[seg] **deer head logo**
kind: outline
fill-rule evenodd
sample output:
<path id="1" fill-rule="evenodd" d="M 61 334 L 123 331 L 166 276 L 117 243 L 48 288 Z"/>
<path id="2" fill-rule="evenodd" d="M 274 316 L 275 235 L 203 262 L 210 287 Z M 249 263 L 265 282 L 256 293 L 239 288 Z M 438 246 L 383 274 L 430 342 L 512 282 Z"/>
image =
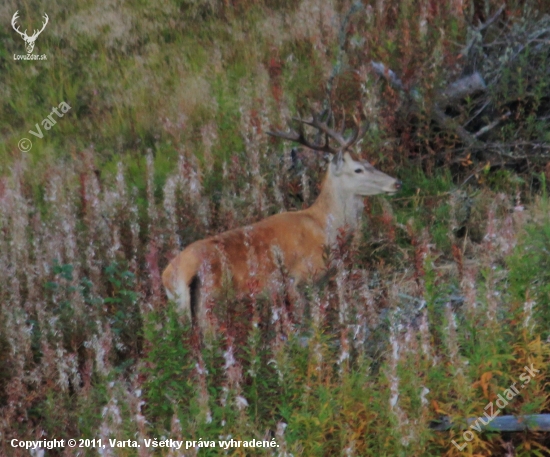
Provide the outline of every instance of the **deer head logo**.
<path id="1" fill-rule="evenodd" d="M 43 27 L 38 31 L 35 30 L 31 36 L 26 35 L 27 29 L 25 32 L 21 32 L 16 24 L 18 17 L 18 11 L 16 11 L 12 18 L 11 24 L 15 31 L 21 35 L 24 40 L 27 53 L 31 54 L 34 48 L 35 42 L 40 33 L 43 31 L 47 24 L 49 19 L 46 13 L 44 15 L 45 22 L 43 22 Z"/>

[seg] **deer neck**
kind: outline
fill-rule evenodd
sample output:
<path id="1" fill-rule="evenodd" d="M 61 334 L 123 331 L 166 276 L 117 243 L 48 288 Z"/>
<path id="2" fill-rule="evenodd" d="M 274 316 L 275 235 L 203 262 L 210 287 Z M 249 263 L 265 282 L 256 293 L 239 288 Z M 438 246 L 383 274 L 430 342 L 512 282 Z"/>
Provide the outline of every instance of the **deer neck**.
<path id="1" fill-rule="evenodd" d="M 320 194 L 309 210 L 324 228 L 326 235 L 326 244 L 333 244 L 336 240 L 339 230 L 345 227 L 350 230 L 354 230 L 358 227 L 364 206 L 362 197 L 356 195 L 342 189 L 337 183 L 336 178 L 327 173 L 322 185 Z"/>

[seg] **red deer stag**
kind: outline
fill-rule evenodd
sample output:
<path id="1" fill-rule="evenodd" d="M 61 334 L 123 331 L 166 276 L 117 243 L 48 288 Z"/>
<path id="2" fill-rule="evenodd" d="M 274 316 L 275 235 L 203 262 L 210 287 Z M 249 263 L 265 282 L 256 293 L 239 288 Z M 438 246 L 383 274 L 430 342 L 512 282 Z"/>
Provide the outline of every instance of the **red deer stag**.
<path id="1" fill-rule="evenodd" d="M 312 206 L 304 210 L 276 214 L 249 226 L 235 229 L 190 244 L 172 260 L 163 273 L 162 278 L 168 297 L 176 302 L 180 312 L 189 316 L 194 315 L 203 331 L 208 327 L 207 309 L 200 297 L 201 283 L 206 280 L 201 276 L 208 275 L 209 288 L 219 292 L 225 277 L 229 277 L 232 285 L 237 292 L 246 292 L 249 284 L 254 283 L 261 289 L 266 286 L 271 275 L 279 269 L 282 264 L 295 283 L 317 276 L 324 270 L 323 249 L 335 242 L 339 229 L 346 227 L 353 230 L 359 223 L 363 207 L 363 197 L 380 194 L 393 194 L 401 188 L 400 181 L 377 170 L 366 161 L 354 159 L 348 150 L 367 132 L 367 125 L 359 126 L 358 121 L 352 135 L 344 137 L 344 127 L 339 132 L 330 126 L 331 114 L 325 112 L 308 120 L 296 119 L 300 122 L 298 131 L 268 133 L 274 136 L 297 142 L 313 150 L 332 154 L 334 158 L 330 162 L 318 197 Z M 324 144 L 308 140 L 304 131 L 304 124 L 314 127 L 324 138 Z M 251 272 L 250 252 L 254 253 L 257 259 Z M 338 147 L 331 147 L 330 142 L 336 143 Z"/>

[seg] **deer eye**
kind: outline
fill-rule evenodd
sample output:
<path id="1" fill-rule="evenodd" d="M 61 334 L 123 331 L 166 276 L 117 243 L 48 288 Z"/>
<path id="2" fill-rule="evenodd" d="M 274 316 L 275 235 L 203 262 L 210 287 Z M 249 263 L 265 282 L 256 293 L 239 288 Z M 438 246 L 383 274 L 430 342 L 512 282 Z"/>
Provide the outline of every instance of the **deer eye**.
<path id="1" fill-rule="evenodd" d="M 364 171 L 365 170 L 359 168 L 355 170 L 355 173 L 363 173 Z"/>

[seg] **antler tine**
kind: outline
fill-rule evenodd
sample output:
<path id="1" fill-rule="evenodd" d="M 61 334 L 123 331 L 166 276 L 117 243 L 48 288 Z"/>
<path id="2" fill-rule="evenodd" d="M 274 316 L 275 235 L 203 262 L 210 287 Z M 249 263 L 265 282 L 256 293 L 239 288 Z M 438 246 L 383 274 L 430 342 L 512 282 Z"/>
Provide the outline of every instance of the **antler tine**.
<path id="1" fill-rule="evenodd" d="M 359 130 L 358 136 L 358 140 L 362 139 L 366 134 L 369 129 L 370 125 L 371 124 L 367 121 L 365 121 L 361 126 Z"/>
<path id="2" fill-rule="evenodd" d="M 305 146 L 313 150 L 331 153 L 333 155 L 336 151 L 330 147 L 329 142 L 327 136 L 325 139 L 325 143 L 321 145 L 310 142 L 306 137 L 302 126 L 300 125 L 299 131 L 292 130 L 288 133 L 280 131 L 273 132 L 269 131 L 266 133 L 272 136 L 281 138 L 296 142 Z"/>
<path id="3" fill-rule="evenodd" d="M 23 37 L 27 36 L 26 35 L 26 31 L 28 30 L 25 30 L 25 32 L 21 32 L 19 29 L 19 25 L 18 27 L 16 24 L 18 18 L 19 20 L 18 11 L 16 11 L 12 18 L 11 24 L 14 30 Z"/>
<path id="4" fill-rule="evenodd" d="M 334 114 L 330 106 L 329 106 L 326 111 L 327 111 L 326 120 L 326 124 L 330 126 L 331 125 L 333 125 L 334 119 Z"/>
<path id="5" fill-rule="evenodd" d="M 43 18 L 44 20 L 45 18 L 45 22 L 43 22 L 43 26 L 40 31 L 38 31 L 37 35 L 39 35 L 45 28 L 49 21 L 49 18 L 47 14 L 45 12 Z"/>
<path id="6" fill-rule="evenodd" d="M 319 129 L 317 129 L 317 133 L 315 134 L 314 139 L 315 143 L 319 143 L 320 142 L 323 137 L 326 144 L 327 142 L 328 144 L 328 138 L 326 134 L 321 130 Z M 322 119 L 326 116 L 327 112 L 327 110 L 324 110 L 320 115 L 321 119 Z"/>
<path id="7" fill-rule="evenodd" d="M 368 130 L 369 126 L 369 122 L 365 122 L 361 126 L 356 116 L 353 116 L 354 122 L 356 126 L 351 135 L 347 140 L 347 144 L 344 149 L 351 147 L 353 145 L 365 135 Z"/>
<path id="8" fill-rule="evenodd" d="M 333 114 L 331 109 L 332 108 L 328 107 L 322 111 L 319 117 L 321 121 L 325 122 L 326 124 L 330 126 L 333 118 Z"/>
<path id="9" fill-rule="evenodd" d="M 44 20 L 45 18 L 45 22 L 43 22 L 43 25 L 41 29 L 37 31 L 38 30 L 33 30 L 33 34 L 31 38 L 34 38 L 41 34 L 42 32 L 45 28 L 49 21 L 49 18 L 47 14 L 45 12 L 43 18 Z"/>
<path id="10" fill-rule="evenodd" d="M 328 137 L 333 139 L 339 143 L 342 148 L 347 147 L 345 138 L 338 132 L 328 126 L 326 122 L 322 121 L 318 115 L 317 117 L 313 111 L 312 114 L 312 119 L 308 120 L 298 119 L 303 123 L 311 126 L 318 129 L 324 133 Z"/>
<path id="11" fill-rule="evenodd" d="M 345 129 L 345 111 L 343 111 L 343 114 L 340 129 L 341 134 L 344 135 Z"/>
<path id="12" fill-rule="evenodd" d="M 366 121 L 360 125 L 360 121 L 354 116 L 354 121 L 358 129 L 357 141 L 363 138 L 366 134 L 369 129 L 370 125 L 371 124 L 367 121 Z"/>
<path id="13" fill-rule="evenodd" d="M 332 112 L 329 108 L 318 114 L 312 111 L 312 115 L 311 119 L 304 119 L 301 117 L 295 117 L 292 119 L 300 123 L 297 131 L 293 129 L 289 132 L 276 131 L 274 132 L 266 132 L 270 135 L 299 143 L 313 150 L 327 152 L 332 154 L 341 153 L 351 147 L 361 138 L 365 135 L 368 129 L 368 122 L 360 126 L 359 122 L 355 116 L 353 116 L 356 126 L 349 138 L 344 138 L 345 126 L 345 117 L 342 121 L 341 128 L 341 132 L 335 130 L 328 125 L 332 117 Z M 312 142 L 307 139 L 303 126 L 304 124 L 316 128 L 322 134 L 324 134 L 324 144 L 318 144 L 318 141 Z M 339 143 L 340 148 L 336 149 L 330 147 L 330 138 Z M 319 133 L 315 138 L 320 139 Z"/>

